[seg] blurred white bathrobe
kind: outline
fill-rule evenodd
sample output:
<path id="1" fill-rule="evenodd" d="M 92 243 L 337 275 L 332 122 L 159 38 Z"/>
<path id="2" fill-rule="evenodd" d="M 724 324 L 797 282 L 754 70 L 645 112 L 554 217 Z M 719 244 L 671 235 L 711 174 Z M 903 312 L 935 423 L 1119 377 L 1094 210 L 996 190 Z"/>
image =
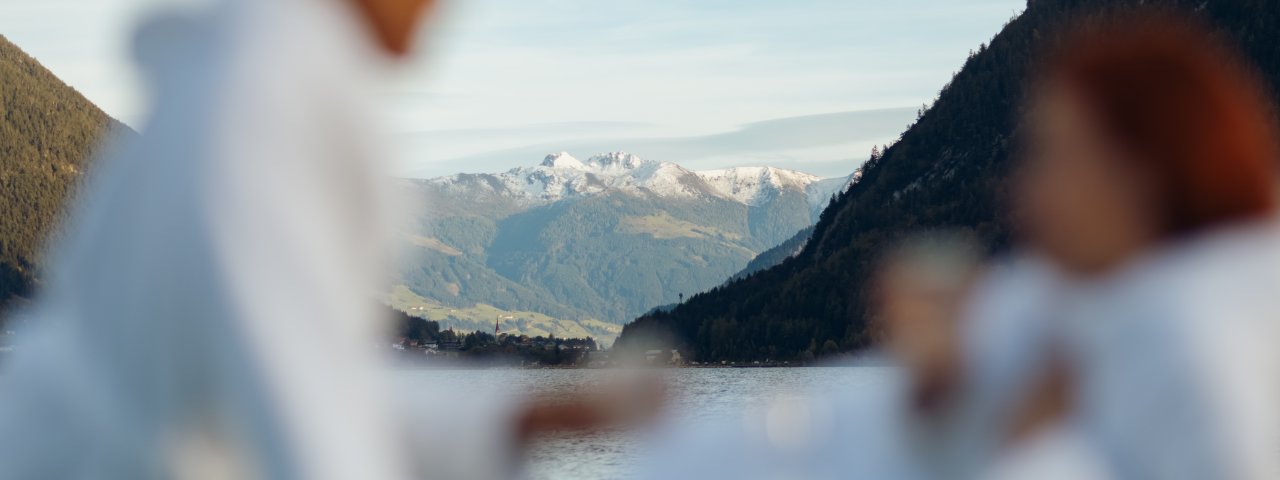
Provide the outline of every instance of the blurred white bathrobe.
<path id="1" fill-rule="evenodd" d="M 0 377 L 0 479 L 121 478 L 398 479 L 426 470 L 435 478 L 496 478 L 506 473 L 504 417 L 494 410 L 489 422 L 478 422 L 481 399 L 440 412 L 432 428 L 431 405 L 395 410 L 375 345 L 385 343 L 376 296 L 387 263 L 390 196 L 370 107 L 372 79 L 387 63 L 345 0 L 224 0 L 197 18 L 161 18 L 141 28 L 136 53 L 152 81 L 154 113 L 139 134 L 103 156 L 73 212 L 65 240 L 51 252 L 52 272 L 26 330 Z M 411 443 L 415 434 L 437 444 Z"/>
<path id="2" fill-rule="evenodd" d="M 798 439 L 769 434 L 770 411 L 676 430 L 660 438 L 646 478 L 805 478 L 1062 480 L 1195 479 L 1259 480 L 1280 478 L 1280 290 L 1280 230 L 1268 224 L 1220 232 L 1161 251 L 1107 278 L 1087 281 L 1067 279 L 1042 260 L 1025 254 L 996 266 L 977 287 L 962 316 L 964 384 L 951 408 L 929 421 L 909 409 L 906 379 L 898 378 L 875 389 L 862 388 L 844 395 L 822 396 L 782 406 L 784 412 L 796 412 Z M 1055 355 L 1072 366 L 1079 408 L 1059 427 L 1050 428 L 1021 445 L 1009 446 L 1013 412 Z"/>
<path id="3" fill-rule="evenodd" d="M 1280 478 L 1280 331 L 1280 229 L 1269 223 L 1215 232 L 1155 254 L 1106 279 L 1079 286 L 1057 312 L 1052 335 L 1071 366 L 1076 380 L 1077 410 L 1061 428 L 1052 429 L 1010 452 L 992 471 L 993 478 L 1219 479 L 1256 480 Z M 1082 474 L 1081 465 L 1088 465 L 1089 475 Z"/>
<path id="4" fill-rule="evenodd" d="M 811 479 L 944 480 L 977 478 L 1001 451 L 1016 396 L 1035 377 L 1044 360 L 1045 347 L 1051 335 L 1044 307 L 1067 285 L 1043 260 L 1020 256 L 990 268 L 962 313 L 963 384 L 946 409 L 926 415 L 913 409 L 907 374 L 889 360 L 870 357 L 869 368 L 865 373 L 876 381 L 841 390 L 782 400 L 764 408 L 745 411 L 743 415 L 665 429 L 654 441 L 653 456 L 646 461 L 642 479 L 736 478 L 765 480 L 783 478 Z"/>

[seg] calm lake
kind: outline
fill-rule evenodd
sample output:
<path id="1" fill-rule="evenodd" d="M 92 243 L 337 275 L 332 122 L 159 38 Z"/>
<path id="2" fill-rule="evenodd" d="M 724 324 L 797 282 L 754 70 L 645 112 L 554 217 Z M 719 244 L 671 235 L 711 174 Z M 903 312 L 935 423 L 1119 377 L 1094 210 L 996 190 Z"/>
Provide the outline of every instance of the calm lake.
<path id="1" fill-rule="evenodd" d="M 893 373 L 887 367 L 867 367 L 670 369 L 661 371 L 672 393 L 670 412 L 676 422 L 703 420 L 712 417 L 737 415 L 746 407 L 767 402 L 778 396 L 817 393 L 839 389 L 877 388 Z M 642 432 L 602 432 L 588 435 L 565 434 L 537 443 L 529 452 L 527 477 L 537 480 L 621 479 L 630 477 L 641 460 Z M 492 369 L 488 370 L 417 370 L 400 373 L 402 380 L 440 387 L 487 390 L 500 387 L 509 392 L 528 393 L 566 391 L 590 387 L 615 375 L 617 371 L 584 369 Z"/>

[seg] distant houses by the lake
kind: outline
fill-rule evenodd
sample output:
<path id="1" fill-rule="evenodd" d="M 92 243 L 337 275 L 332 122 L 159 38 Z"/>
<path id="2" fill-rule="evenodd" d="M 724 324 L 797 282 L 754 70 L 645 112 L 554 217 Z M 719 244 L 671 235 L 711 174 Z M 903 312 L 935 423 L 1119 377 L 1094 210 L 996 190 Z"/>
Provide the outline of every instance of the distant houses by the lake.
<path id="1" fill-rule="evenodd" d="M 480 361 L 491 364 L 534 367 L 543 366 L 563 366 L 596 367 L 610 366 L 611 362 L 607 353 L 592 339 L 566 338 L 505 334 L 492 335 L 486 332 L 459 334 L 450 329 L 437 333 L 438 338 L 417 338 L 402 336 L 392 342 L 390 348 L 401 357 L 428 363 L 435 361 L 455 359 Z"/>

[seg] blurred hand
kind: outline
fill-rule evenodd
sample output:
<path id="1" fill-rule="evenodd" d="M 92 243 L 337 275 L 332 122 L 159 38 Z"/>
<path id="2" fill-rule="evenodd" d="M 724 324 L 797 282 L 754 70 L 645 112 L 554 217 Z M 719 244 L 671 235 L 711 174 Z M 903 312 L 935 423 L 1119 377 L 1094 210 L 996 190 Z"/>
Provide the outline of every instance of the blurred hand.
<path id="1" fill-rule="evenodd" d="M 1013 419 L 1008 439 L 1010 443 L 1022 442 L 1064 421 L 1071 409 L 1075 386 L 1074 375 L 1067 363 L 1058 355 L 1054 355 L 1051 360 L 1049 366 L 1023 397 L 1022 403 L 1013 410 Z"/>
<path id="2" fill-rule="evenodd" d="M 658 377 L 641 377 L 629 377 L 586 391 L 580 391 L 554 399 L 546 398 L 531 400 L 524 411 L 517 419 L 517 432 L 519 443 L 524 444 L 543 434 L 559 431 L 586 431 L 607 428 L 622 428 L 642 425 L 654 420 L 666 402 L 666 387 Z"/>
<path id="3" fill-rule="evenodd" d="M 961 356 L 958 324 L 963 300 L 967 296 L 972 279 L 977 271 L 976 264 L 962 247 L 945 242 L 922 242 L 918 245 L 899 252 L 887 261 L 878 278 L 877 317 L 884 328 L 886 349 L 908 370 L 913 386 L 913 402 L 918 409 L 933 410 L 949 396 L 959 381 Z"/>

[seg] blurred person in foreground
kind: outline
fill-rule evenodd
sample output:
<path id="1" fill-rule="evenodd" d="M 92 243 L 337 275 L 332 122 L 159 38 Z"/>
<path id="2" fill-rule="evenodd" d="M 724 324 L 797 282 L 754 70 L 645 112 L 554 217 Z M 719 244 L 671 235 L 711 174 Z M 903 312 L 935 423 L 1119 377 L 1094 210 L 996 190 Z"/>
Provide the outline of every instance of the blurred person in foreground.
<path id="1" fill-rule="evenodd" d="M 1031 85 L 1023 127 L 1025 151 L 1015 182 L 1012 213 L 1021 244 L 1017 253 L 990 265 L 962 302 L 942 302 L 918 280 L 896 281 L 892 271 L 912 263 L 896 259 L 881 281 L 882 314 L 891 326 L 888 348 L 909 372 L 902 400 L 913 406 L 909 424 L 918 426 L 900 461 L 920 463 L 930 478 L 1051 479 L 1280 479 L 1280 349 L 1273 348 L 1280 331 L 1280 230 L 1276 219 L 1278 147 L 1271 100 L 1247 65 L 1209 28 L 1182 14 L 1143 8 L 1135 12 L 1110 12 L 1080 21 L 1046 56 Z"/>
<path id="2" fill-rule="evenodd" d="M 1027 158 L 1019 179 L 1016 216 L 1028 249 L 1053 266 L 1062 281 L 1021 321 L 1044 324 L 1027 330 L 1041 332 L 1037 363 L 1011 411 L 1010 453 L 992 475 L 1003 478 L 1041 478 L 1244 479 L 1280 478 L 1280 349 L 1274 348 L 1280 329 L 1280 235 L 1275 216 L 1278 148 L 1272 101 L 1251 69 L 1220 37 L 1194 19 L 1164 11 L 1139 11 L 1143 16 L 1100 17 L 1084 24 L 1047 60 L 1032 91 L 1027 119 Z M 1016 302 L 1012 288 L 989 291 L 995 302 Z M 1070 473 L 1091 462 L 1091 474 Z"/>
<path id="3" fill-rule="evenodd" d="M 1271 101 L 1244 62 L 1209 29 L 1179 14 L 1147 9 L 1099 16 L 1080 23 L 1048 56 L 1034 78 L 1023 128 L 1026 150 L 1011 203 L 1021 244 L 1017 252 L 979 271 L 959 260 L 964 246 L 954 242 L 920 242 L 889 255 L 877 280 L 875 316 L 885 327 L 884 353 L 899 369 L 881 388 L 781 402 L 755 416 L 689 432 L 674 447 L 658 449 L 681 465 L 658 468 L 650 478 L 691 478 L 725 469 L 744 478 L 1051 479 L 1280 479 L 1280 326 L 1280 233 L 1275 216 L 1277 143 Z"/>
<path id="4" fill-rule="evenodd" d="M 441 390 L 394 395 L 376 346 L 387 341 L 375 299 L 389 259 L 391 192 L 371 109 L 374 79 L 408 52 L 415 29 L 433 7 L 431 0 L 219 0 L 197 17 L 161 17 L 140 28 L 135 53 L 152 83 L 154 111 L 136 137 L 108 151 L 72 213 L 66 240 L 54 248 L 49 281 L 15 352 L 0 371 L 0 479 L 109 478 L 248 478 L 303 479 L 500 478 L 511 476 L 520 442 L 541 430 L 598 426 L 637 413 L 618 400 L 653 398 L 644 394 L 546 404 L 490 396 L 440 400 Z"/>

